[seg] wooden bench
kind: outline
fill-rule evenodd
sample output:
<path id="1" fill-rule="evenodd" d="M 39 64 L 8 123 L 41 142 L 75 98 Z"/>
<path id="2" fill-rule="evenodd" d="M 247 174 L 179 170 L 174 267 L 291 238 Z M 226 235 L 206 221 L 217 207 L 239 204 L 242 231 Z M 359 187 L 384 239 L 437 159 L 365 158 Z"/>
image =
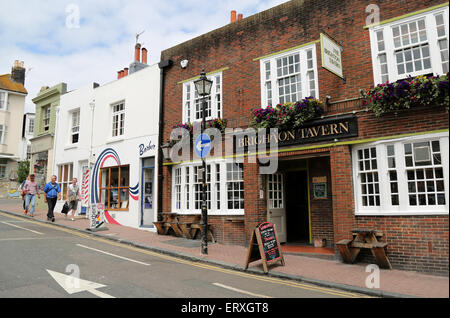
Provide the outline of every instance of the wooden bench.
<path id="1" fill-rule="evenodd" d="M 190 227 L 191 231 L 191 235 L 192 239 L 194 239 L 198 231 L 200 230 L 201 233 L 202 224 L 200 223 L 192 223 Z M 213 234 L 211 230 L 211 226 L 209 224 L 208 227 L 208 238 L 212 241 L 210 242 L 214 243 L 216 242 L 214 238 Z"/>
<path id="2" fill-rule="evenodd" d="M 353 264 L 362 247 L 363 248 L 370 249 L 378 264 L 382 268 L 387 269 L 391 269 L 392 267 L 388 258 L 386 254 L 386 248 L 389 243 L 383 242 L 379 242 L 378 239 L 384 235 L 381 232 L 373 229 L 358 228 L 351 231 L 353 236 L 353 240 L 347 239 L 341 240 L 336 244 L 344 262 L 347 263 Z"/>

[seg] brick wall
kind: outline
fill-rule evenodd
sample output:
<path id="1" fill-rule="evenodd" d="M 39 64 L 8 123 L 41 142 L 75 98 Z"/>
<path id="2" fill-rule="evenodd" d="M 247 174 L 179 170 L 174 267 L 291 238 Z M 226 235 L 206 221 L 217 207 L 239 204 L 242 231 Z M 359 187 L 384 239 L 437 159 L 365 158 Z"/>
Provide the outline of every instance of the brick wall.
<path id="1" fill-rule="evenodd" d="M 172 127 L 182 121 L 182 86 L 179 82 L 199 75 L 202 68 L 209 72 L 227 67 L 223 72 L 222 87 L 223 117 L 228 119 L 228 127 L 247 127 L 251 109 L 260 106 L 260 63 L 256 58 L 317 40 L 322 31 L 339 41 L 343 40 L 343 66 L 346 82 L 321 67 L 320 44 L 316 44 L 320 100 L 324 101 L 327 95 L 331 96 L 331 105 L 324 115 L 357 111 L 359 136 L 347 140 L 364 139 L 429 131 L 448 128 L 448 113 L 443 109 L 419 109 L 388 114 L 377 119 L 371 112 L 365 112 L 360 100 L 338 103 L 334 102 L 359 97 L 359 89 L 367 89 L 373 86 L 372 65 L 368 30 L 363 29 L 367 16 L 365 9 L 373 0 L 323 1 L 299 0 L 289 2 L 228 25 L 163 51 L 160 60 L 171 59 L 175 63 L 166 72 L 164 92 L 164 118 L 163 143 L 168 140 Z M 311 177 L 322 174 L 321 169 L 327 173 L 329 199 L 323 201 L 311 200 L 311 223 L 312 236 L 320 235 L 333 242 L 350 237 L 351 227 L 373 225 L 381 229 L 389 243 L 388 254 L 395 267 L 448 273 L 448 216 L 424 217 L 354 217 L 354 211 L 351 157 L 351 146 L 341 145 L 324 149 L 313 149 L 279 153 L 286 158 L 310 157 L 315 153 L 327 152 L 330 157 L 310 160 Z M 259 199 L 259 188 L 264 182 L 264 177 L 258 175 L 258 164 L 244 164 L 245 209 L 244 221 L 233 221 L 228 217 L 210 217 L 219 242 L 233 244 L 247 244 L 253 227 L 266 219 L 266 199 Z M 380 9 L 380 20 L 388 19 L 443 3 L 443 0 L 410 1 L 401 0 L 387 0 L 376 2 Z M 163 211 L 171 211 L 171 168 L 166 166 L 163 170 Z M 189 67 L 181 70 L 180 60 L 189 59 Z M 319 145 L 330 142 L 319 142 L 312 145 Z"/>

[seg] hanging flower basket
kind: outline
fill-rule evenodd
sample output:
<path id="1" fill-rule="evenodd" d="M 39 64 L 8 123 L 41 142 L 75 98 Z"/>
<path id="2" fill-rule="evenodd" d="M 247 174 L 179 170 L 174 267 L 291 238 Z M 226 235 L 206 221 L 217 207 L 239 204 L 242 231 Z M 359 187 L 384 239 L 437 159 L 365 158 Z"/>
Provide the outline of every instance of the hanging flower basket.
<path id="1" fill-rule="evenodd" d="M 316 117 L 320 116 L 323 112 L 323 103 L 319 100 L 312 97 L 308 97 L 300 101 L 293 103 L 289 102 L 284 104 L 279 104 L 275 107 L 268 106 L 265 108 L 257 108 L 252 110 L 252 118 L 250 122 L 250 126 L 256 129 L 261 128 L 277 128 L 281 130 L 286 130 L 301 127 L 306 122 Z"/>
<path id="2" fill-rule="evenodd" d="M 377 117 L 385 113 L 417 107 L 446 107 L 447 111 L 449 107 L 449 83 L 448 74 L 440 76 L 422 76 L 412 77 L 392 83 L 388 83 L 380 84 L 366 92 L 366 99 L 364 103 L 368 108 L 374 112 Z"/>

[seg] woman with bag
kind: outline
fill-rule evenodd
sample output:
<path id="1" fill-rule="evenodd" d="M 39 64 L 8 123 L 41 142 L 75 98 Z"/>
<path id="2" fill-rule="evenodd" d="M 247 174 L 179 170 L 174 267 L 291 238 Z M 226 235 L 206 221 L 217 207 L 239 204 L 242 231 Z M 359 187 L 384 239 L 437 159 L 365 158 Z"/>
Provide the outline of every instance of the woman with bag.
<path id="1" fill-rule="evenodd" d="M 73 221 L 75 221 L 74 217 L 75 215 L 76 209 L 77 211 L 78 201 L 79 201 L 81 196 L 80 194 L 79 187 L 77 183 L 77 178 L 73 178 L 72 182 L 73 183 L 68 186 L 67 194 L 67 198 L 68 204 L 72 214 L 71 219 Z M 67 218 L 67 216 L 70 212 L 66 215 Z"/>

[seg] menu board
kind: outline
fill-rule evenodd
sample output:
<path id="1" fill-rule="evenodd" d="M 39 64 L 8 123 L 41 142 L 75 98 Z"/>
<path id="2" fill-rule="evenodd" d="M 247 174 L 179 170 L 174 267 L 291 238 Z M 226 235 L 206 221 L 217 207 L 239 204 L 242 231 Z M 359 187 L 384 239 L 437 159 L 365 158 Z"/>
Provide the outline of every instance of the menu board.
<path id="1" fill-rule="evenodd" d="M 262 245 L 266 262 L 269 262 L 280 259 L 280 251 L 278 245 L 277 238 L 275 232 L 274 226 L 271 222 L 266 222 L 259 225 L 258 227 Z"/>
<path id="2" fill-rule="evenodd" d="M 263 222 L 256 227 L 253 231 L 248 250 L 247 256 L 246 265 L 245 269 L 247 269 L 249 264 L 250 263 L 261 259 L 265 274 L 268 272 L 268 265 L 281 260 L 281 264 L 284 265 L 284 260 L 280 246 L 277 238 L 276 229 L 274 224 L 269 222 Z"/>

